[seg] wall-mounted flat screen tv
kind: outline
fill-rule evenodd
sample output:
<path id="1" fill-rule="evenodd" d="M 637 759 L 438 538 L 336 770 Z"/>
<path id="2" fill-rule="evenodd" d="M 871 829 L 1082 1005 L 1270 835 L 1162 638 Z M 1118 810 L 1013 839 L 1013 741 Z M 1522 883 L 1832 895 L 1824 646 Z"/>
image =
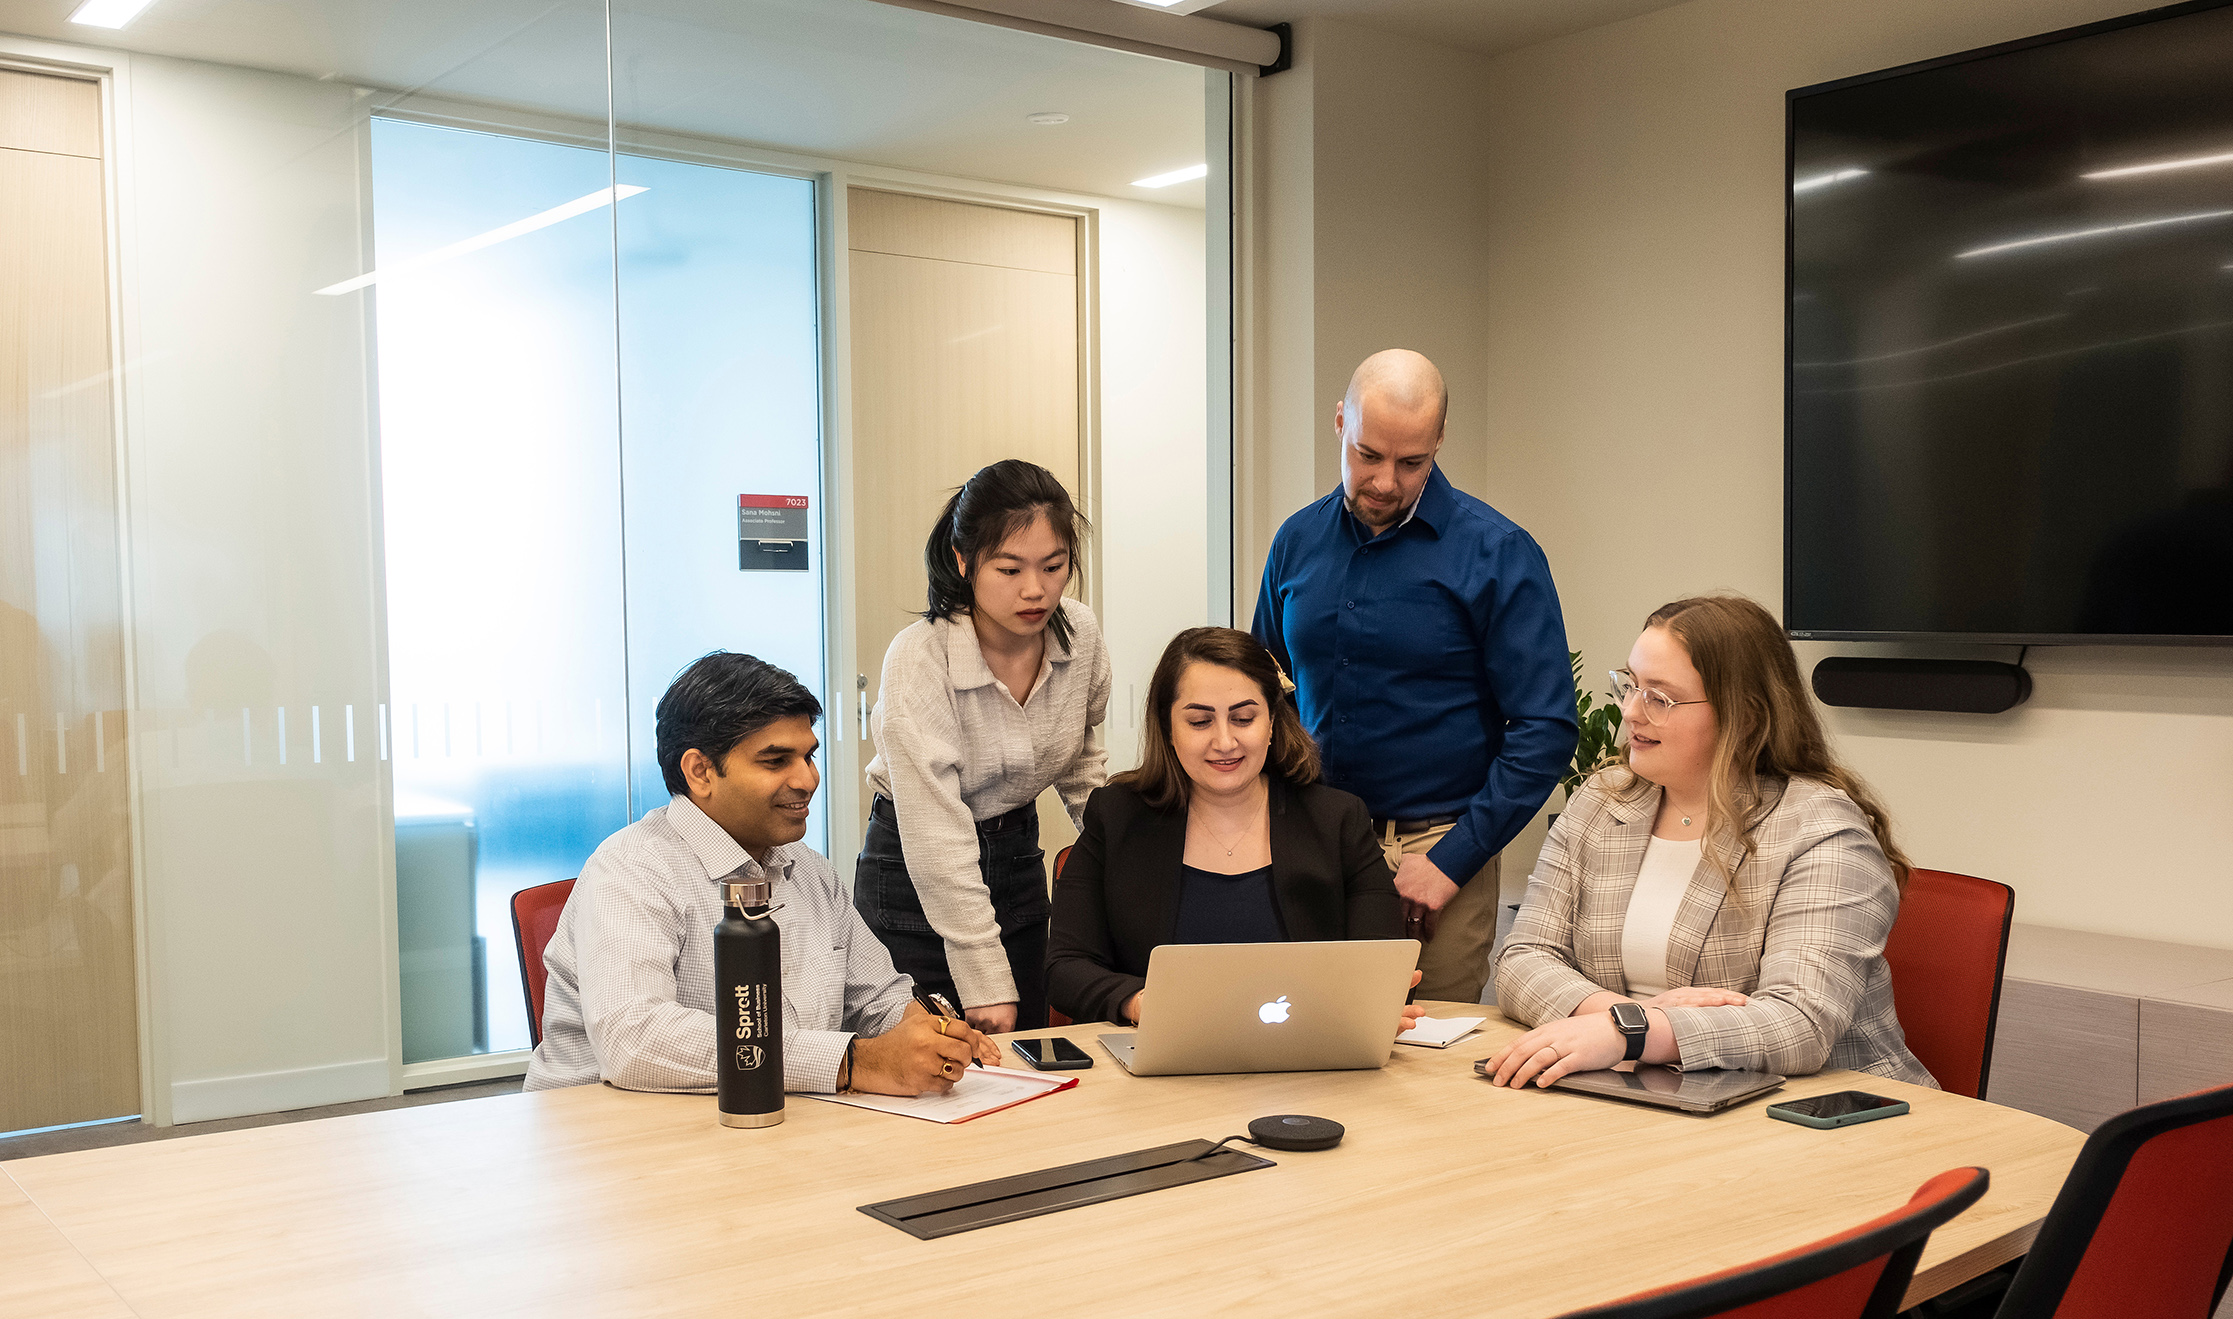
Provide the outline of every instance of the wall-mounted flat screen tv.
<path id="1" fill-rule="evenodd" d="M 2185 5 L 1789 93 L 1785 624 L 1795 638 L 2233 644 L 2233 5 Z"/>

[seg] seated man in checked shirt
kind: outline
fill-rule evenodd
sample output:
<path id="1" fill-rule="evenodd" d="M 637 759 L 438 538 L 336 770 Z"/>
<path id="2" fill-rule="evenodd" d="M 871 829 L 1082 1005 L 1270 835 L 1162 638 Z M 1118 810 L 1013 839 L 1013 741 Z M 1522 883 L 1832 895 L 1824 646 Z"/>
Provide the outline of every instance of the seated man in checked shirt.
<path id="1" fill-rule="evenodd" d="M 537 1090 L 604 1081 L 622 1089 L 706 1093 L 715 1089 L 712 932 L 724 909 L 719 882 L 731 874 L 771 875 L 782 941 L 785 1085 L 791 1091 L 828 1092 L 849 1089 L 901 1095 L 948 1091 L 972 1058 L 997 1063 L 997 1046 L 961 1023 L 939 1023 L 912 999 L 912 986 L 853 908 L 850 894 L 827 859 L 800 843 L 820 777 L 814 762 L 819 701 L 790 674 L 751 656 L 715 651 L 680 673 L 656 707 L 657 757 L 672 799 L 607 839 L 585 865 L 544 956 L 548 973 L 542 1040 L 530 1062 L 524 1089 Z"/>

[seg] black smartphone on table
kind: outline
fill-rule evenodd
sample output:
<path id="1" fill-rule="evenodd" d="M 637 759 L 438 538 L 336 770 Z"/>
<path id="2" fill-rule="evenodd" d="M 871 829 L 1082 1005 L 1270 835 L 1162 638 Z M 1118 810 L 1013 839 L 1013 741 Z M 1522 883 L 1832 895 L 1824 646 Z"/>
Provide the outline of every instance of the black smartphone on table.
<path id="1" fill-rule="evenodd" d="M 1854 1090 L 1849 1090 L 1769 1105 L 1766 1110 L 1769 1117 L 1817 1128 L 1827 1129 L 1906 1114 L 1910 1109 L 1906 1102 Z"/>
<path id="2" fill-rule="evenodd" d="M 1091 1068 L 1094 1064 L 1092 1058 L 1067 1038 L 1053 1037 L 1044 1039 L 1019 1039 L 1010 1041 L 1010 1045 L 1025 1062 L 1037 1070 L 1070 1070 Z"/>

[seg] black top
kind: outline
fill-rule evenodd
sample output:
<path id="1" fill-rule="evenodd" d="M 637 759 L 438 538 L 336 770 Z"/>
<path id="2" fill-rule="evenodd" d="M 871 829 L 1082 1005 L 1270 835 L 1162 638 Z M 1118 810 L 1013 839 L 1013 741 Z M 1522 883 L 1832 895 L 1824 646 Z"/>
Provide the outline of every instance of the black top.
<path id="1" fill-rule="evenodd" d="M 1214 873 L 1189 865 L 1182 865 L 1178 913 L 1172 942 L 1186 944 L 1285 942 L 1285 936 L 1272 887 L 1272 866 L 1237 874 Z"/>
<path id="2" fill-rule="evenodd" d="M 1082 832 L 1056 881 L 1048 946 L 1048 993 L 1051 1006 L 1078 1021 L 1118 1020 L 1125 1002 L 1144 987 L 1148 961 L 1155 946 L 1178 941 L 1187 818 L 1184 809 L 1154 810 L 1129 785 L 1111 784 L 1093 792 L 1085 807 Z M 1274 777 L 1269 797 L 1270 895 L 1282 941 L 1403 938 L 1400 903 L 1365 805 L 1357 796 L 1319 784 L 1296 788 Z"/>

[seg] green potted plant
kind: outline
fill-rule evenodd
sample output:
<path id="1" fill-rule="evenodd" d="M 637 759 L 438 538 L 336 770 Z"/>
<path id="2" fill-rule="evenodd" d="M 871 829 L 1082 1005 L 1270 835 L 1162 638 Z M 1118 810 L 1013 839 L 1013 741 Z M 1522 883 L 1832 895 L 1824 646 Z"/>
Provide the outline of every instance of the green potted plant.
<path id="1" fill-rule="evenodd" d="M 1567 772 L 1558 785 L 1566 794 L 1561 806 L 1568 802 L 1593 771 L 1615 754 L 1621 719 L 1618 703 L 1610 700 L 1601 706 L 1596 704 L 1596 697 L 1582 687 L 1583 658 L 1580 651 L 1570 651 L 1570 663 L 1574 681 L 1578 735 L 1577 745 Z M 1500 948 L 1509 923 L 1508 916 L 1504 925 L 1500 925 L 1498 939 Z M 1548 824 L 1555 825 L 1559 813 L 1554 811 L 1548 816 Z M 1506 905 L 1510 912 L 1518 912 L 1520 903 Z"/>
<path id="2" fill-rule="evenodd" d="M 1571 651 L 1570 658 L 1575 687 L 1576 711 L 1579 734 L 1576 748 L 1568 772 L 1559 785 L 1566 793 L 1563 803 L 1568 802 L 1592 772 L 1616 754 L 1621 715 L 1618 704 L 1610 699 L 1598 706 L 1593 695 L 1582 686 L 1583 659 L 1580 651 Z"/>

